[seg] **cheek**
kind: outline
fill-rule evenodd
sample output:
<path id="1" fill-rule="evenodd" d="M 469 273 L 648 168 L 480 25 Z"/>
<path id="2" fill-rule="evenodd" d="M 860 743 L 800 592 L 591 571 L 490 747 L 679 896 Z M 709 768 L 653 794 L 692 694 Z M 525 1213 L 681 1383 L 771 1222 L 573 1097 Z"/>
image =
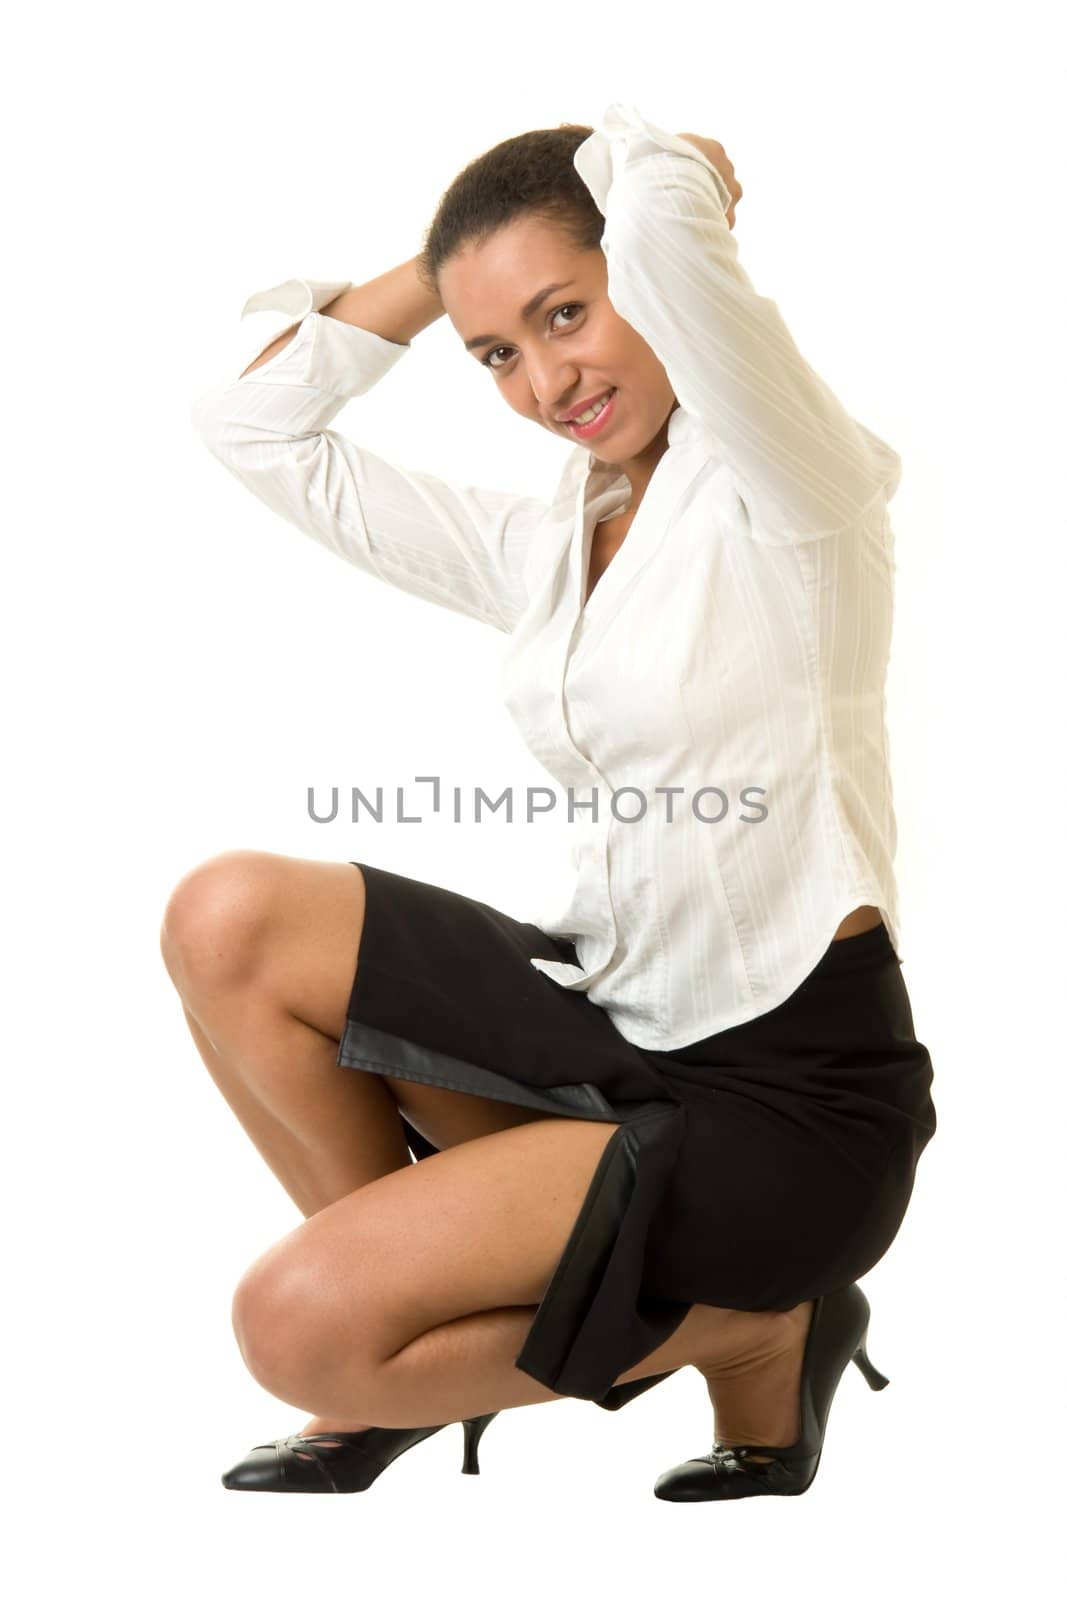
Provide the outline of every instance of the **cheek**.
<path id="1" fill-rule="evenodd" d="M 610 372 L 620 387 L 626 389 L 632 398 L 647 397 L 653 410 L 666 380 L 663 368 L 644 342 L 639 340 L 629 340 L 619 346 L 612 354 L 612 358 L 603 362 L 604 369 Z"/>
<path id="2" fill-rule="evenodd" d="M 633 328 L 626 324 L 620 324 L 620 336 L 616 347 L 627 368 L 640 374 L 645 385 L 654 384 L 658 375 L 665 377 L 665 370 L 652 348 Z"/>
<path id="3" fill-rule="evenodd" d="M 641 373 L 643 386 L 647 392 L 657 397 L 666 396 L 670 391 L 670 383 L 665 369 L 650 347 L 642 341 L 640 353 L 634 364 Z"/>
<path id="4" fill-rule="evenodd" d="M 537 402 L 529 387 L 528 383 L 524 385 L 516 383 L 510 390 L 505 386 L 502 391 L 504 399 L 509 408 L 522 420 L 536 422 L 544 426 Z"/>

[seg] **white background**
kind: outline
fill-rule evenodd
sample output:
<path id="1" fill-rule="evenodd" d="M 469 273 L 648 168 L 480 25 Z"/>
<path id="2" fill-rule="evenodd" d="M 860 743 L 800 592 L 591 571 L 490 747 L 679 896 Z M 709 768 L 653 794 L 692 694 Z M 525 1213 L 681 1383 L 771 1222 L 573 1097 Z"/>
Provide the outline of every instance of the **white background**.
<path id="1" fill-rule="evenodd" d="M 1062 90 L 1049 6 L 826 4 L 368 7 L 258 4 L 26 9 L 6 28 L 5 679 L 7 690 L 5 1362 L 1 1451 L 26 1595 L 77 1592 L 105 1577 L 112 1595 L 560 1593 L 930 1594 L 957 1583 L 978 1594 L 1050 1576 L 1052 1495 L 1058 1487 L 1063 1115 L 1062 637 L 1063 633 Z M 251 1447 L 305 1421 L 254 1383 L 231 1337 L 230 1296 L 244 1267 L 302 1220 L 210 1082 L 186 1030 L 156 942 L 169 890 L 197 861 L 236 845 L 343 862 L 356 855 L 526 914 L 565 842 L 553 824 L 316 825 L 306 814 L 307 785 L 399 783 L 426 771 L 468 788 L 547 783 L 499 705 L 492 671 L 505 636 L 361 576 L 267 511 L 211 460 L 187 420 L 193 396 L 242 367 L 271 330 L 266 318 L 237 319 L 246 295 L 291 275 L 364 280 L 415 254 L 438 198 L 462 164 L 507 135 L 568 120 L 594 123 L 619 98 L 662 126 L 721 139 L 744 187 L 735 233 L 744 266 L 851 412 L 899 450 L 896 628 L 889 686 L 905 972 L 919 1035 L 933 1054 L 938 1124 L 898 1240 L 863 1284 L 873 1307 L 868 1350 L 892 1384 L 875 1394 L 850 1367 L 839 1389 L 817 1482 L 800 1500 L 679 1508 L 651 1495 L 659 1471 L 711 1446 L 711 1413 L 697 1372 L 687 1370 L 615 1415 L 570 1399 L 505 1414 L 485 1436 L 481 1477 L 460 1475 L 461 1429 L 445 1428 L 352 1498 L 226 1494 L 218 1475 Z M 550 494 L 567 447 L 510 413 L 442 318 L 379 386 L 334 423 L 394 460 L 457 480 Z"/>

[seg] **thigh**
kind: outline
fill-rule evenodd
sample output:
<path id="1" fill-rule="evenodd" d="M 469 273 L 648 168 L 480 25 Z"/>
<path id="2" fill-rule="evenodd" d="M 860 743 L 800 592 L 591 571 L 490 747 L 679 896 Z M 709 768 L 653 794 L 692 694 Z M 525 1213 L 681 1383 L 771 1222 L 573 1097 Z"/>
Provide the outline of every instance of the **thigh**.
<path id="1" fill-rule="evenodd" d="M 365 919 L 366 897 L 363 873 L 357 863 L 329 863 L 285 857 L 269 857 L 277 882 L 277 919 L 274 958 L 271 967 L 275 995 L 293 1015 L 338 1041 L 344 1029 L 347 1006 L 359 964 L 359 950 Z M 509 1128 L 544 1119 L 545 1112 L 448 1088 L 437 1087 L 383 1074 L 382 1079 L 407 1121 L 439 1150 Z"/>
<path id="2" fill-rule="evenodd" d="M 543 1111 L 450 1088 L 440 1088 L 400 1078 L 383 1075 L 383 1079 L 406 1120 L 440 1152 L 453 1146 L 509 1128 L 544 1120 L 570 1120 L 562 1112 L 558 1119 Z"/>
<path id="3" fill-rule="evenodd" d="M 601 1156 L 619 1124 L 560 1117 L 505 1131 L 442 1152 L 432 1159 L 390 1173 L 325 1207 L 272 1247 L 246 1273 L 238 1290 L 237 1313 L 247 1342 L 284 1327 L 287 1341 L 312 1367 L 349 1349 L 360 1362 L 383 1362 L 427 1329 L 480 1310 L 540 1303 L 576 1221 Z"/>
<path id="4" fill-rule="evenodd" d="M 251 983 L 275 1005 L 332 1040 L 340 1041 L 357 969 L 366 908 L 364 876 L 358 864 L 328 862 L 254 850 L 231 850 L 210 858 L 186 875 L 171 896 L 163 925 L 169 965 L 195 1007 L 206 986 L 214 996 L 226 988 L 243 992 Z M 505 1102 L 386 1076 L 383 1080 L 408 1122 L 440 1151 L 468 1140 L 543 1118 L 545 1113 Z"/>

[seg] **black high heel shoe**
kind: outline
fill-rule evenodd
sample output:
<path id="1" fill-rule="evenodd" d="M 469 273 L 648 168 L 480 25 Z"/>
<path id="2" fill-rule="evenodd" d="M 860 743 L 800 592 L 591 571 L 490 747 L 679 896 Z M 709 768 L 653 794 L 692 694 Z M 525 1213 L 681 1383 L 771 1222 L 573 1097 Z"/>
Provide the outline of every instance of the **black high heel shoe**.
<path id="1" fill-rule="evenodd" d="M 220 1481 L 227 1489 L 308 1493 L 350 1493 L 365 1490 L 400 1454 L 450 1424 L 408 1428 L 389 1428 L 373 1426 L 358 1432 L 333 1432 L 292 1436 L 255 1447 L 242 1461 L 223 1474 Z M 463 1420 L 464 1444 L 463 1473 L 479 1474 L 478 1445 L 482 1434 L 498 1412 Z"/>
<path id="2" fill-rule="evenodd" d="M 855 1363 L 872 1389 L 883 1389 L 890 1381 L 873 1366 L 866 1353 L 866 1337 L 870 1313 L 869 1303 L 858 1285 L 852 1284 L 815 1300 L 804 1351 L 800 1383 L 801 1437 L 789 1447 L 760 1445 L 732 1446 L 716 1443 L 709 1455 L 693 1458 L 661 1474 L 653 1487 L 657 1498 L 678 1501 L 728 1500 L 764 1494 L 797 1495 L 806 1491 L 815 1477 L 821 1455 L 829 1409 L 839 1381 L 850 1360 Z M 773 1457 L 768 1461 L 753 1461 L 752 1455 Z"/>

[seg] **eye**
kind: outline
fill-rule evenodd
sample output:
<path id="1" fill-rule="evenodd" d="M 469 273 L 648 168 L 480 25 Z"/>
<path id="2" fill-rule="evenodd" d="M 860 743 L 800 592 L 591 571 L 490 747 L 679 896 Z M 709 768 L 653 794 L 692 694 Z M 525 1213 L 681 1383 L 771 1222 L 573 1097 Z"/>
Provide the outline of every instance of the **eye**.
<path id="1" fill-rule="evenodd" d="M 500 370 L 500 364 L 492 363 L 492 357 L 502 350 L 510 348 L 501 344 L 488 352 L 485 357 L 480 358 L 480 363 L 492 371 Z M 579 311 L 583 308 L 580 303 L 567 303 L 555 309 L 549 316 L 550 321 L 557 316 L 566 311 Z"/>

